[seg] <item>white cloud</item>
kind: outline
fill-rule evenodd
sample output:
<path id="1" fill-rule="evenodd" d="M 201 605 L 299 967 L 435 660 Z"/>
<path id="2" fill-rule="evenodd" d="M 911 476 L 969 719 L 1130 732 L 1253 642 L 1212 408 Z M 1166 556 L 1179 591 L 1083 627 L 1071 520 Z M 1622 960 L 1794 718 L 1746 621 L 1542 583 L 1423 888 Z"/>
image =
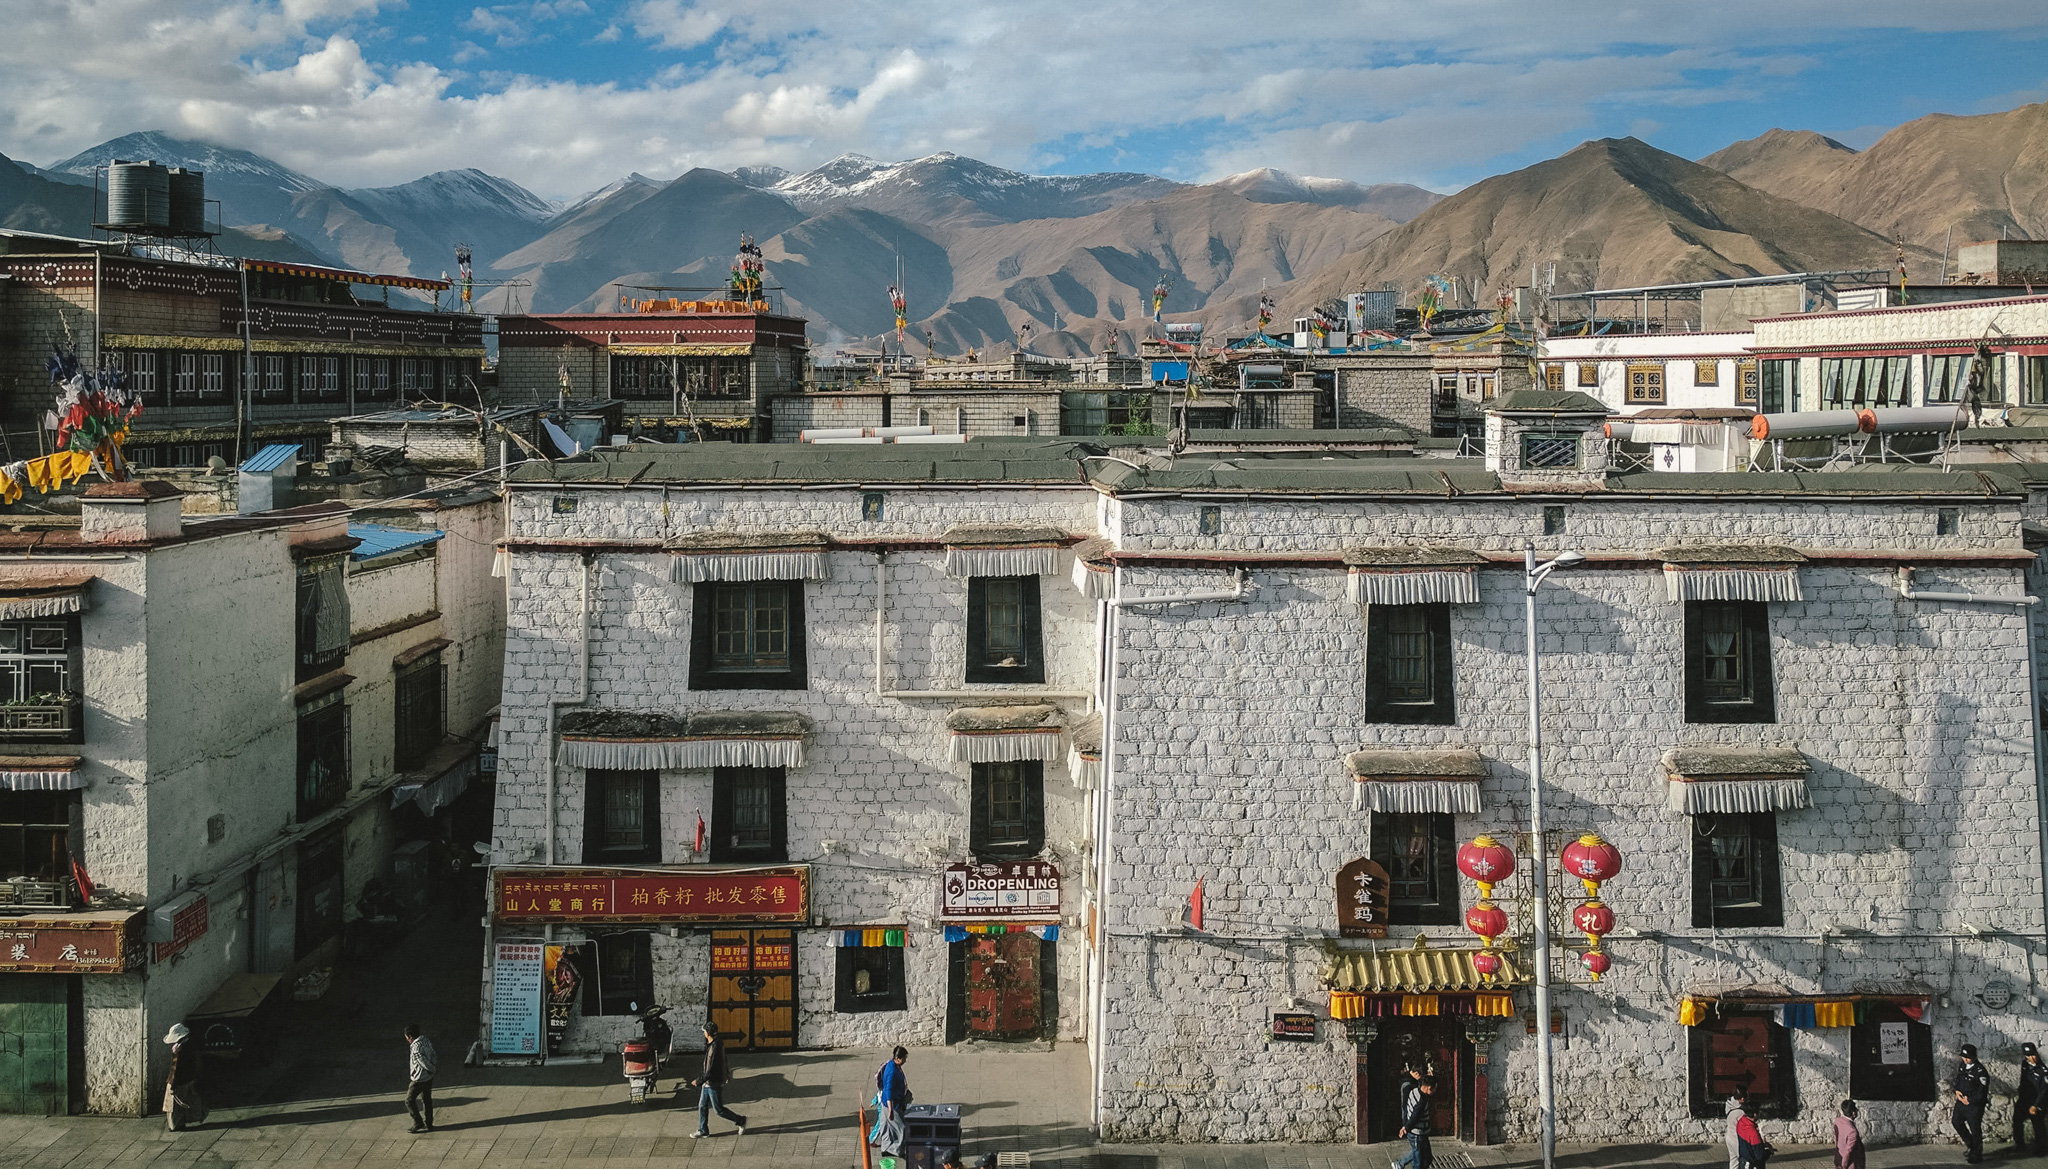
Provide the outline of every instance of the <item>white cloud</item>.
<path id="1" fill-rule="evenodd" d="M 1025 169 L 1083 151 L 1111 160 L 1129 153 L 1180 178 L 1212 177 L 1261 165 L 1367 181 L 1426 181 L 1490 158 L 1606 127 L 1674 120 L 1676 111 L 1794 86 L 1827 46 L 1849 35 L 1982 30 L 2036 37 L 2044 26 L 2038 0 L 1980 0 L 1967 6 L 1863 0 L 1851 11 L 1827 0 L 1729 0 L 1685 7 L 1624 0 L 1437 1 L 1357 0 L 1310 21 L 1249 19 L 1239 4 L 1188 4 L 1169 9 L 1117 0 L 1019 0 L 1000 6 L 929 0 L 769 6 L 709 0 L 525 0 L 472 7 L 457 21 L 472 40 L 374 36 L 377 18 L 404 0 L 6 0 L 9 34 L 0 40 L 0 152 L 47 163 L 119 133 L 156 128 L 256 150 L 315 176 L 356 186 L 400 182 L 446 167 L 476 165 L 554 196 L 574 195 L 630 171 L 669 176 L 692 166 L 767 163 L 803 168 L 846 150 L 893 159 L 946 149 Z M 457 71 L 497 46 L 546 35 L 620 47 L 616 80 L 593 82 Z"/>

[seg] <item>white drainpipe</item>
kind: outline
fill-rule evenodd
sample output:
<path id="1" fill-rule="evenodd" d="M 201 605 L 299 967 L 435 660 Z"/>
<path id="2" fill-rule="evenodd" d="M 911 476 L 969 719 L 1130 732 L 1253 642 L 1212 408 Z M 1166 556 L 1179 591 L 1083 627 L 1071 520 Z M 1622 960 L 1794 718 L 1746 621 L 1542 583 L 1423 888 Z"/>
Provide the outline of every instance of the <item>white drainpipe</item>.
<path id="1" fill-rule="evenodd" d="M 580 633 L 578 686 L 574 698 L 550 700 L 549 707 L 548 747 L 548 776 L 545 859 L 548 865 L 557 865 L 557 803 L 559 788 L 559 734 L 560 712 L 564 706 L 582 706 L 588 702 L 590 666 L 591 575 L 594 569 L 595 555 L 585 552 L 582 557 L 580 580 Z"/>

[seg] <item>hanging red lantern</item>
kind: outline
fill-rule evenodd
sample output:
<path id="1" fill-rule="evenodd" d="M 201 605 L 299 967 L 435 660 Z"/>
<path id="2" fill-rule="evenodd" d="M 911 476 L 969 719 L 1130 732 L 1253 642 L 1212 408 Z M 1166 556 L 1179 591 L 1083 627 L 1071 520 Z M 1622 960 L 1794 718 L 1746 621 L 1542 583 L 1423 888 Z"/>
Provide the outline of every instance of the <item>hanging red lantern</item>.
<path id="1" fill-rule="evenodd" d="M 1618 849 L 1594 833 L 1587 833 L 1563 849 L 1561 859 L 1566 873 L 1581 880 L 1589 897 L 1597 897 L 1600 884 L 1618 874 L 1622 866 L 1622 858 Z"/>
<path id="2" fill-rule="evenodd" d="M 1506 912 L 1490 901 L 1482 901 L 1467 909 L 1464 920 L 1467 929 L 1481 938 L 1484 945 L 1490 949 L 1494 938 L 1506 933 L 1509 924 Z"/>
<path id="3" fill-rule="evenodd" d="M 1615 915 L 1611 909 L 1598 900 L 1590 900 L 1578 906 L 1573 912 L 1572 919 L 1575 928 L 1596 939 L 1612 932 L 1615 922 Z"/>
<path id="4" fill-rule="evenodd" d="M 1611 960 L 1607 954 L 1596 949 L 1587 951 L 1581 958 L 1582 963 L 1589 973 L 1593 981 L 1599 981 L 1602 975 L 1611 969 Z"/>
<path id="5" fill-rule="evenodd" d="M 1490 898 L 1493 886 L 1513 876 L 1515 857 L 1511 850 L 1490 836 L 1480 835 L 1470 842 L 1461 846 L 1457 854 L 1457 865 L 1462 874 L 1476 882 L 1482 899 Z"/>
<path id="6" fill-rule="evenodd" d="M 1481 975 L 1491 978 L 1499 973 L 1502 963 L 1500 956 L 1490 950 L 1483 950 L 1472 956 L 1472 967 Z"/>

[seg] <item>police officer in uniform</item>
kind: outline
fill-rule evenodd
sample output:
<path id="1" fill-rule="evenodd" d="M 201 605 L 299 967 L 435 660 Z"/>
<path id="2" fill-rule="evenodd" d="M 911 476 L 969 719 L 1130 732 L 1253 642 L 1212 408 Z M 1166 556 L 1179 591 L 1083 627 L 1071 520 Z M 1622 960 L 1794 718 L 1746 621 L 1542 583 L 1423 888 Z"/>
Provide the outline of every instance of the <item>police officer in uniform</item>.
<path id="1" fill-rule="evenodd" d="M 2032 1124 L 2032 1153 L 2037 1156 L 2048 1154 L 2048 1066 L 2044 1066 L 2035 1043 L 2024 1043 L 2014 1108 L 2012 1145 L 2018 1150 L 2027 1147 L 2026 1128 Z"/>
<path id="2" fill-rule="evenodd" d="M 1951 1118 L 1954 1129 L 1966 1147 L 1968 1164 L 1982 1162 L 1982 1124 L 1990 1090 L 1989 1073 L 1977 1059 L 1977 1048 L 1973 1045 L 1965 1044 L 1960 1047 L 1960 1062 L 1952 1084 L 1954 1101 Z"/>

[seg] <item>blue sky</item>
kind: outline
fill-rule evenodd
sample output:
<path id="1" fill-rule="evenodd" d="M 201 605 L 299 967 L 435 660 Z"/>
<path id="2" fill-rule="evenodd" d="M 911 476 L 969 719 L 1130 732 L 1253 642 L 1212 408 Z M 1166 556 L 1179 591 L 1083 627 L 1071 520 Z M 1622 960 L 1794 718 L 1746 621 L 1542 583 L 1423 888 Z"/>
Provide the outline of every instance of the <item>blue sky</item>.
<path id="1" fill-rule="evenodd" d="M 1136 4 L 1113 0 L 772 4 L 702 0 L 521 0 L 485 5 L 430 0 L 8 0 L 10 35 L 0 42 L 0 152 L 44 164 L 130 130 L 154 129 L 255 150 L 324 180 L 352 186 L 400 182 L 443 167 L 478 166 L 556 198 L 572 197 L 634 170 L 665 178 L 694 166 L 778 165 L 803 170 L 846 150 L 894 160 L 943 149 L 1047 174 L 1125 168 L 1196 181 L 1262 165 L 1365 182 L 1410 181 L 1444 191 L 1557 154 L 1588 138 L 1632 134 L 1691 158 L 1774 126 L 1814 129 L 1862 148 L 1892 126 L 1930 112 L 1979 113 L 2048 98 L 2048 6 L 2032 0 L 1959 3 L 1724 0 L 1710 5 L 1579 0 L 1441 0 L 1427 5 L 1366 0 L 1262 11 L 1242 4 Z"/>

